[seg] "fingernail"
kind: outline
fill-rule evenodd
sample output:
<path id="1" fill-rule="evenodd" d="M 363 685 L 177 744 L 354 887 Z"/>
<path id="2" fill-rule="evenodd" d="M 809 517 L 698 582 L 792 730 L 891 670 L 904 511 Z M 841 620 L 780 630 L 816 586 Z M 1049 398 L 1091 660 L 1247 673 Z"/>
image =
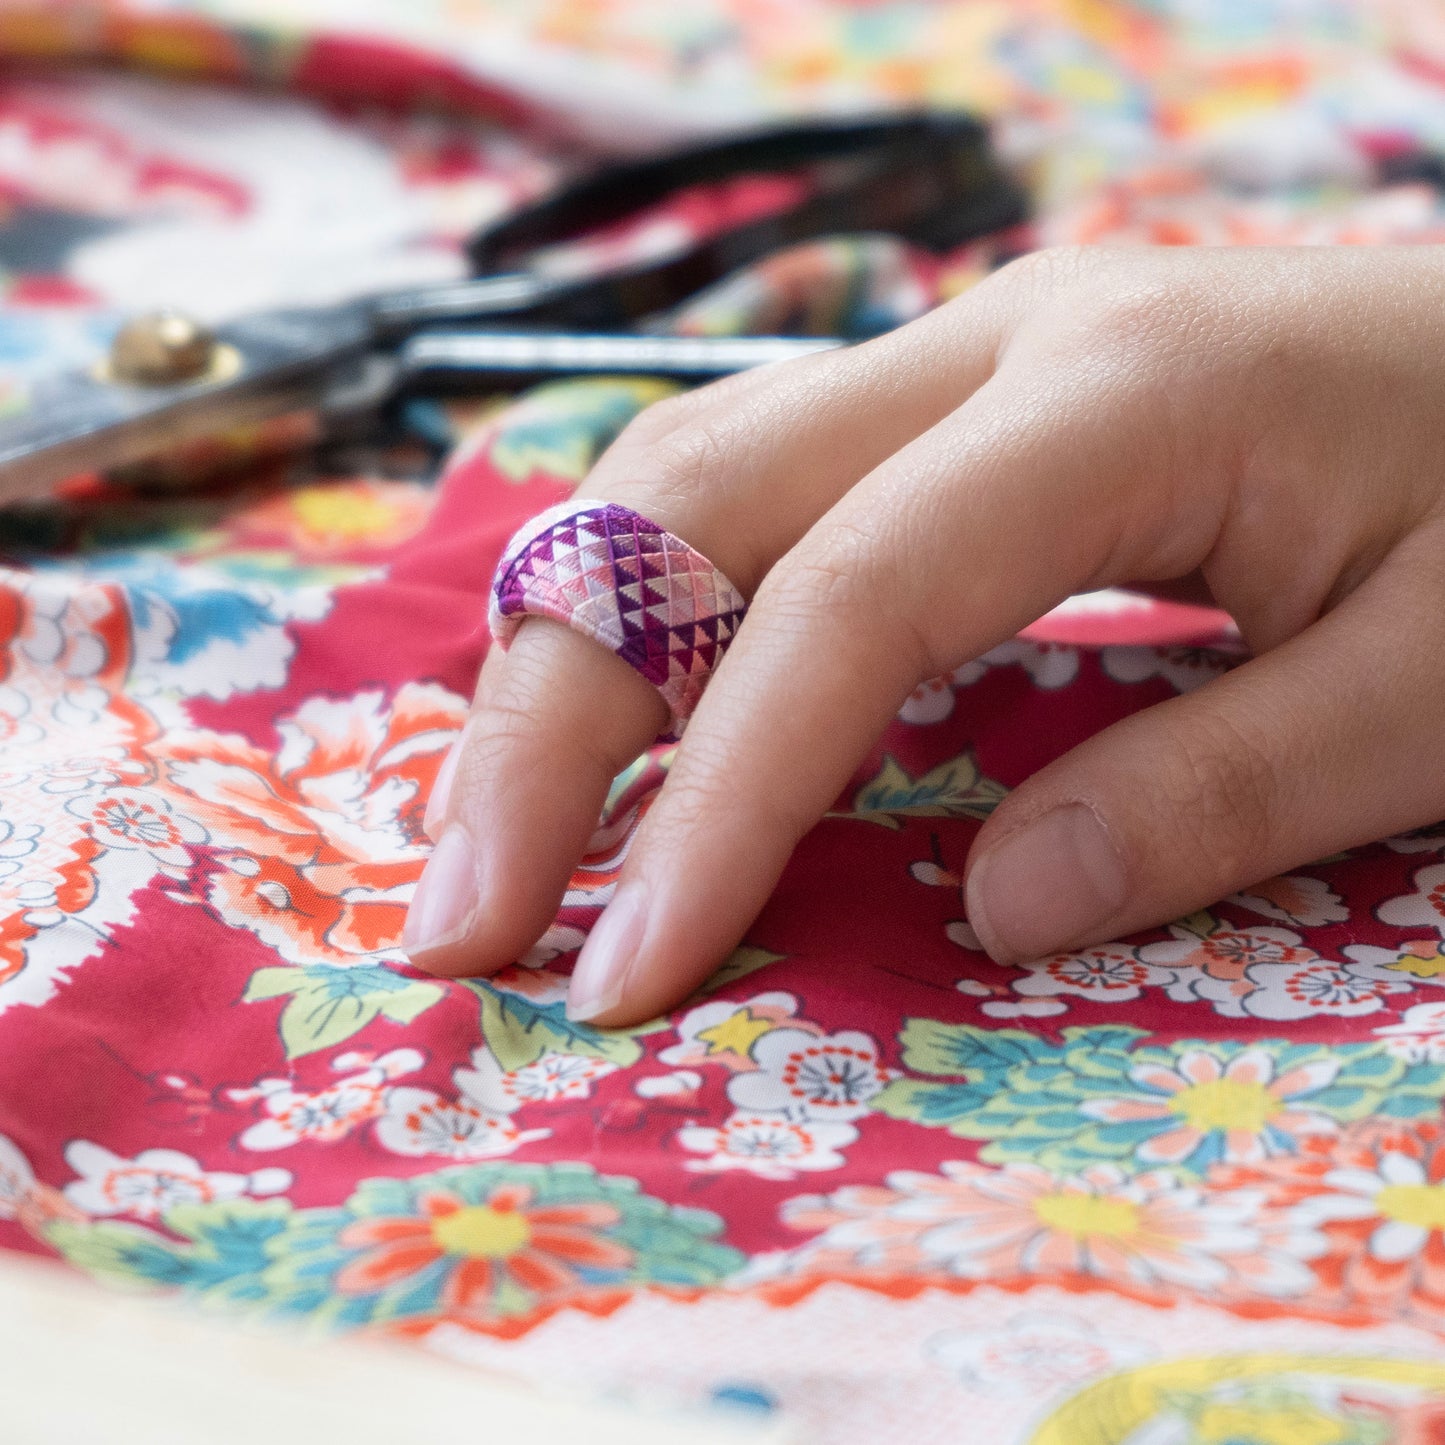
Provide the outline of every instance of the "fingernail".
<path id="1" fill-rule="evenodd" d="M 469 721 L 448 751 L 438 771 L 423 818 L 423 830 L 428 838 L 438 839 L 446 818 L 449 800 L 459 760 L 470 726 Z"/>
<path id="2" fill-rule="evenodd" d="M 579 955 L 571 980 L 567 1009 L 569 1018 L 579 1022 L 593 1019 L 611 1011 L 621 1002 L 626 978 L 642 939 L 647 914 L 640 889 L 634 888 L 620 889 L 593 928 Z"/>
<path id="3" fill-rule="evenodd" d="M 404 925 L 403 948 L 413 958 L 454 942 L 464 936 L 477 902 L 479 875 L 477 853 L 465 828 L 455 824 L 443 834 L 426 865 L 417 886 Z"/>
<path id="4" fill-rule="evenodd" d="M 1123 866 L 1102 824 L 1088 806 L 1072 804 L 1056 808 L 1009 836 L 983 855 L 970 871 L 965 901 L 969 920 L 991 957 L 1002 963 L 1029 962 L 1065 946 L 1102 926 L 1124 904 L 1127 888 Z"/>

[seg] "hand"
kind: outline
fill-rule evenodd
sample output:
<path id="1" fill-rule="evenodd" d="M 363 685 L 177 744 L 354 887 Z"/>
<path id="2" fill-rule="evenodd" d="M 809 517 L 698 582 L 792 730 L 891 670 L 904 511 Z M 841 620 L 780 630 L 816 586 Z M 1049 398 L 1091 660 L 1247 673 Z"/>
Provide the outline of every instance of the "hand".
<path id="1" fill-rule="evenodd" d="M 1010 264 L 963 297 L 893 333 L 852 349 L 747 374 L 652 407 L 603 456 L 581 491 L 632 506 L 704 551 L 752 599 L 750 614 L 692 721 L 669 779 L 638 832 L 615 896 L 580 955 L 571 990 L 573 1016 L 618 1025 L 679 1002 L 727 955 L 763 906 L 799 838 L 821 817 L 913 687 L 992 648 L 1077 590 L 1195 578 L 1234 616 L 1256 658 L 1207 686 L 1113 725 L 1025 781 L 981 828 L 967 864 L 968 916 L 992 957 L 1014 963 L 1158 924 L 1296 864 L 1445 815 L 1445 438 L 1445 254 L 1424 248 L 1049 250 Z M 419 966 L 443 975 L 485 974 L 519 957 L 550 924 L 614 775 L 657 735 L 666 711 L 649 685 L 601 647 L 547 620 L 528 619 L 508 653 L 488 656 L 465 737 L 427 824 L 439 842 L 409 916 L 407 948 Z"/>

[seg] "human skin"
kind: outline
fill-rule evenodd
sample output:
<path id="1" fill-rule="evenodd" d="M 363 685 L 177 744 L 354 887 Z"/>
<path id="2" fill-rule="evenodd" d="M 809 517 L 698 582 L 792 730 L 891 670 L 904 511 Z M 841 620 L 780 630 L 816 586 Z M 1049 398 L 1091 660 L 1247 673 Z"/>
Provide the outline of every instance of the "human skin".
<path id="1" fill-rule="evenodd" d="M 1118 584 L 1191 588 L 1235 617 L 1253 659 L 1202 688 L 1119 721 L 1024 781 L 982 826 L 967 861 L 966 908 L 981 942 L 998 962 L 1019 962 L 1159 924 L 1290 867 L 1445 815 L 1445 730 L 1434 702 L 1445 686 L 1445 257 L 1436 247 L 1049 249 L 1013 262 L 958 299 L 881 339 L 728 379 L 648 409 L 601 458 L 580 493 L 630 505 L 703 551 L 750 597 L 750 613 L 690 723 L 671 775 L 636 835 L 615 895 L 581 952 L 570 990 L 573 1017 L 624 1026 L 679 1003 L 729 954 L 762 907 L 799 839 L 819 820 L 915 685 L 985 653 L 1073 593 Z M 418 967 L 446 976 L 486 975 L 520 957 L 550 925 L 613 778 L 667 722 L 654 689 L 599 645 L 547 619 L 527 619 L 508 652 L 487 656 L 469 723 L 433 795 L 426 826 L 437 843 L 408 916 L 405 946 Z"/>

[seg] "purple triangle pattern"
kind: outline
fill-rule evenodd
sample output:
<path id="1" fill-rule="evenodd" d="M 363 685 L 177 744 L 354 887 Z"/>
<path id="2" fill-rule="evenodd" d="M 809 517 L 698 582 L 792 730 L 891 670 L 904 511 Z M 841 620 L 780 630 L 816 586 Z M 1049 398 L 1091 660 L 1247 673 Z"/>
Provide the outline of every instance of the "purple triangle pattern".
<path id="1" fill-rule="evenodd" d="M 492 589 L 489 623 L 498 644 L 507 647 L 525 615 L 547 616 L 574 628 L 614 651 L 659 689 L 672 712 L 671 738 L 679 737 L 746 612 L 746 603 L 732 583 L 699 552 L 642 515 L 620 504 L 572 501 L 543 512 L 515 534 L 502 558 Z"/>

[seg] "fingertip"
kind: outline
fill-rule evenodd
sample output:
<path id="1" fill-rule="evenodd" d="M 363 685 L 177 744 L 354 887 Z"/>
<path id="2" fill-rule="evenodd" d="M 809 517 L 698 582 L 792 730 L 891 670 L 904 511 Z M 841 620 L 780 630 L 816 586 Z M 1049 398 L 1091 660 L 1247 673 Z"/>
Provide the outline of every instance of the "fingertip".
<path id="1" fill-rule="evenodd" d="M 607 1025 L 632 1021 L 637 1011 L 628 998 L 628 985 L 642 946 L 647 922 L 646 900 L 640 887 L 621 887 L 592 929 L 578 957 L 570 983 L 567 1007 L 568 1017 L 575 1021 Z"/>
<path id="2" fill-rule="evenodd" d="M 479 854 L 466 828 L 456 823 L 445 830 L 424 867 L 404 922 L 402 945 L 413 964 L 433 973 L 432 960 L 445 958 L 468 936 L 479 892 Z"/>

